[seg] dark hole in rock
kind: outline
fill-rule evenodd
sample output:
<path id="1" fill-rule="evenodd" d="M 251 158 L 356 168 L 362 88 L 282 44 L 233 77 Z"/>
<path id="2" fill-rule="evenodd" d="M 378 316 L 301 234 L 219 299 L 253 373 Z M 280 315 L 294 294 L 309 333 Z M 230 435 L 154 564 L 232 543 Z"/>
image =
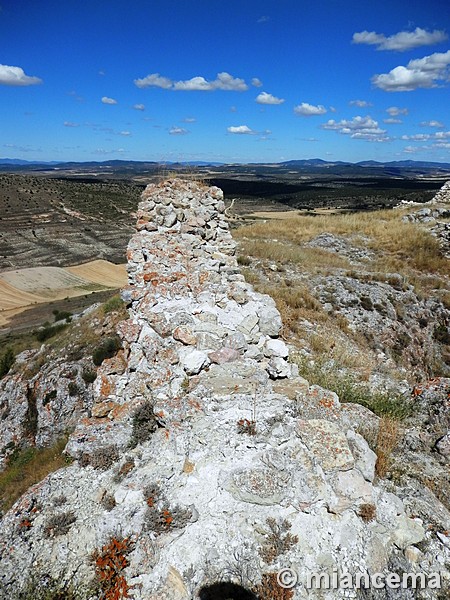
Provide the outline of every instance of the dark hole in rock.
<path id="1" fill-rule="evenodd" d="M 229 582 L 219 582 L 211 585 L 202 587 L 198 596 L 200 600 L 258 600 L 258 597 L 252 592 L 239 585 Z"/>

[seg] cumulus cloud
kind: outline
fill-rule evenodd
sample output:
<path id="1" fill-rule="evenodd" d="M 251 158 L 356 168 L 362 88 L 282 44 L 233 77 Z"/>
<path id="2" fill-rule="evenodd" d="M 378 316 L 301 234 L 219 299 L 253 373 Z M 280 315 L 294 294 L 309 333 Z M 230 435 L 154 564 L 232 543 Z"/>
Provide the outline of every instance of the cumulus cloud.
<path id="1" fill-rule="evenodd" d="M 4 65 L 0 64 L 0 85 L 19 86 L 27 86 L 41 84 L 42 82 L 41 78 L 26 75 L 22 68 L 13 66 Z"/>
<path id="2" fill-rule="evenodd" d="M 133 109 L 140 111 L 144 111 L 145 109 L 145 105 L 143 104 L 134 104 L 133 107 Z"/>
<path id="3" fill-rule="evenodd" d="M 372 82 L 375 86 L 388 92 L 405 91 L 412 91 L 419 88 L 433 88 L 449 81 L 450 75 L 449 69 L 450 61 L 450 50 L 444 53 L 435 53 L 420 59 L 411 60 L 406 66 L 398 66 L 393 69 L 387 74 L 377 74 L 372 77 Z"/>
<path id="4" fill-rule="evenodd" d="M 166 77 L 161 76 L 159 73 L 151 74 L 142 79 L 138 79 L 134 80 L 135 85 L 140 88 L 157 87 L 164 89 L 169 89 L 179 91 L 213 91 L 217 90 L 234 91 L 245 91 L 249 88 L 244 80 L 239 78 L 235 78 L 227 72 L 222 72 L 217 74 L 216 79 L 208 81 L 204 77 L 198 76 L 192 78 L 188 80 L 174 81 Z"/>
<path id="5" fill-rule="evenodd" d="M 351 100 L 349 103 L 349 105 L 354 106 L 356 106 L 360 108 L 369 107 L 373 105 L 371 103 L 364 100 Z"/>
<path id="6" fill-rule="evenodd" d="M 440 132 L 430 133 L 432 134 L 422 133 L 410 135 L 404 135 L 400 138 L 403 140 L 426 141 L 432 140 L 437 141 L 441 141 L 445 140 L 450 139 L 450 131 L 438 131 Z"/>
<path id="7" fill-rule="evenodd" d="M 131 136 L 131 132 L 129 131 L 121 131 L 120 134 L 121 136 L 125 136 L 126 137 Z"/>
<path id="8" fill-rule="evenodd" d="M 401 124 L 403 121 L 400 119 L 391 117 L 383 120 L 384 123 L 389 124 Z"/>
<path id="9" fill-rule="evenodd" d="M 313 116 L 325 114 L 327 110 L 324 106 L 320 105 L 315 106 L 304 102 L 294 107 L 294 112 L 299 115 L 306 116 Z"/>
<path id="10" fill-rule="evenodd" d="M 189 131 L 183 128 L 174 126 L 169 130 L 169 134 L 172 135 L 185 135 L 189 133 Z"/>
<path id="11" fill-rule="evenodd" d="M 242 134 L 253 135 L 257 133 L 258 132 L 254 131 L 246 125 L 241 125 L 239 126 L 231 126 L 227 128 L 227 132 L 234 134 Z"/>
<path id="12" fill-rule="evenodd" d="M 117 104 L 117 100 L 114 99 L 109 97 L 104 96 L 103 98 L 102 96 L 101 102 L 108 105 L 115 105 Z"/>
<path id="13" fill-rule="evenodd" d="M 252 78 L 251 82 L 252 86 L 257 87 L 262 87 L 263 83 L 262 82 L 259 78 Z"/>
<path id="14" fill-rule="evenodd" d="M 256 102 L 260 104 L 271 105 L 277 105 L 281 104 L 285 102 L 285 100 L 274 96 L 273 95 L 266 92 L 261 92 L 256 98 Z"/>
<path id="15" fill-rule="evenodd" d="M 381 129 L 377 121 L 368 116 L 365 117 L 357 116 L 350 120 L 342 120 L 338 122 L 334 120 L 330 120 L 326 123 L 322 125 L 323 129 L 336 131 L 342 134 L 347 135 L 354 139 L 363 139 L 369 141 L 384 142 L 390 140 L 386 135 L 386 130 Z"/>
<path id="16" fill-rule="evenodd" d="M 168 78 L 162 76 L 158 73 L 148 75 L 144 78 L 134 80 L 134 84 L 139 88 L 156 87 L 165 89 L 169 89 L 173 86 L 173 82 Z"/>
<path id="17" fill-rule="evenodd" d="M 401 115 L 408 115 L 409 110 L 407 109 L 409 108 L 401 108 L 394 106 L 387 108 L 386 111 L 391 117 L 395 117 Z"/>
<path id="18" fill-rule="evenodd" d="M 437 128 L 444 128 L 445 126 L 442 122 L 435 120 L 431 120 L 429 121 L 422 121 L 420 124 L 420 126 Z"/>
<path id="19" fill-rule="evenodd" d="M 448 36 L 444 31 L 440 30 L 428 31 L 418 27 L 413 31 L 402 31 L 391 36 L 386 37 L 385 35 L 374 32 L 365 31 L 354 33 L 352 41 L 357 44 L 375 45 L 377 50 L 385 50 L 404 51 L 423 46 L 436 44 L 446 40 Z"/>

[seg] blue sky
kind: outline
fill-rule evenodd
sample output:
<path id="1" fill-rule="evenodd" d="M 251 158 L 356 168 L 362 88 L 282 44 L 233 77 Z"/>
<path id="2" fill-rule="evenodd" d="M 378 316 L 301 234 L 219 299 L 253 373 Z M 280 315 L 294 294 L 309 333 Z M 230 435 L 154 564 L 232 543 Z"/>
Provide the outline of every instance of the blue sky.
<path id="1" fill-rule="evenodd" d="M 332 160 L 429 160 L 450 162 L 450 13 L 448 0 L 392 0 L 388 1 L 304 0 L 176 0 L 96 0 L 0 0 L 0 156 L 39 160 L 212 160 L 222 162 L 270 162 L 317 157 Z"/>

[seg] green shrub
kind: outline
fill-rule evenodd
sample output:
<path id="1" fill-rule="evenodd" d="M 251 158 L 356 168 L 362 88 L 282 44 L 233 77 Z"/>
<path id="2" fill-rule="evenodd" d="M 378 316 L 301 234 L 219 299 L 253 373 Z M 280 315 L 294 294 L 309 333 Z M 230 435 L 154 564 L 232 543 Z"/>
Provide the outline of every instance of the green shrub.
<path id="1" fill-rule="evenodd" d="M 105 358 L 112 358 L 122 346 L 120 338 L 117 336 L 106 338 L 94 351 L 92 357 L 93 361 L 96 366 L 100 366 Z"/>
<path id="2" fill-rule="evenodd" d="M 355 403 L 366 407 L 379 416 L 386 416 L 400 420 L 410 416 L 412 409 L 411 403 L 401 395 L 392 393 L 371 391 L 368 385 L 358 381 L 349 374 L 341 373 L 335 365 L 331 366 L 329 361 L 319 361 L 310 366 L 308 359 L 298 356 L 295 360 L 299 367 L 299 373 L 312 384 L 318 385 L 336 393 L 341 403 Z"/>
<path id="3" fill-rule="evenodd" d="M 147 401 L 136 410 L 133 416 L 132 425 L 133 427 L 130 442 L 130 447 L 133 448 L 142 443 L 148 440 L 158 427 L 158 424 L 153 410 L 154 407 L 152 402 Z"/>
<path id="4" fill-rule="evenodd" d="M 0 379 L 4 377 L 8 373 L 15 361 L 15 356 L 12 348 L 8 347 L 0 358 Z"/>
<path id="5" fill-rule="evenodd" d="M 83 379 L 86 384 L 90 384 L 94 382 L 97 378 L 97 374 L 95 370 L 91 369 L 87 369 L 83 371 L 82 376 Z"/>
<path id="6" fill-rule="evenodd" d="M 71 312 L 67 311 L 60 311 L 56 309 L 53 312 L 55 322 L 59 321 L 66 320 L 67 323 L 71 322 L 71 318 L 73 315 Z"/>
<path id="7" fill-rule="evenodd" d="M 70 381 L 68 385 L 68 392 L 71 397 L 78 395 L 80 392 L 80 390 L 78 386 L 75 381 Z"/>
<path id="8" fill-rule="evenodd" d="M 61 323 L 52 326 L 48 324 L 43 326 L 43 328 L 36 331 L 35 336 L 38 341 L 43 342 L 59 333 L 67 327 L 67 323 Z"/>
<path id="9" fill-rule="evenodd" d="M 115 311 L 119 311 L 123 309 L 125 305 L 123 301 L 120 296 L 121 295 L 113 295 L 103 306 L 103 310 L 104 314 Z"/>
<path id="10" fill-rule="evenodd" d="M 57 396 L 57 390 L 55 389 L 45 395 L 43 401 L 42 400 L 42 405 L 45 406 L 52 400 L 54 400 Z"/>

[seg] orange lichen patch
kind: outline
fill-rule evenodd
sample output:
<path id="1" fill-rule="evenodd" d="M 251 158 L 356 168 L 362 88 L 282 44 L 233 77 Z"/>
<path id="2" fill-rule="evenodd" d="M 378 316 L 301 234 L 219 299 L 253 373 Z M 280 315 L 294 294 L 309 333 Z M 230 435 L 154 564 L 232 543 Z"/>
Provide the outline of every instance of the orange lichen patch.
<path id="1" fill-rule="evenodd" d="M 209 273 L 207 272 L 201 272 L 199 276 L 199 281 L 200 285 L 202 285 L 206 282 L 209 277 Z"/>
<path id="2" fill-rule="evenodd" d="M 330 409 L 334 407 L 334 403 L 332 399 L 324 398 L 323 398 L 319 401 L 319 405 L 325 408 Z"/>
<path id="3" fill-rule="evenodd" d="M 201 411 L 202 409 L 202 407 L 199 401 L 195 399 L 189 398 L 188 401 L 188 405 L 196 410 Z"/>
<path id="4" fill-rule="evenodd" d="M 94 404 L 92 411 L 92 416 L 96 418 L 103 418 L 107 416 L 111 412 L 115 406 L 117 406 L 115 402 L 111 401 L 105 401 L 107 402 L 102 402 Z"/>
<path id="5" fill-rule="evenodd" d="M 23 530 L 29 529 L 32 527 L 32 523 L 29 519 L 25 518 L 21 520 L 21 521 L 19 524 L 19 528 L 21 528 Z"/>
<path id="6" fill-rule="evenodd" d="M 101 374 L 100 377 L 101 378 L 100 395 L 101 397 L 106 398 L 111 395 L 111 394 L 113 390 L 113 386 L 109 379 L 103 374 Z"/>
<path id="7" fill-rule="evenodd" d="M 114 357 L 104 359 L 102 366 L 103 371 L 109 374 L 123 374 L 127 366 L 127 362 L 125 358 L 123 349 L 120 349 Z"/>
<path id="8" fill-rule="evenodd" d="M 118 405 L 116 404 L 114 408 L 112 410 L 110 414 L 110 418 L 114 420 L 119 420 L 129 415 L 131 410 L 128 404 Z"/>

